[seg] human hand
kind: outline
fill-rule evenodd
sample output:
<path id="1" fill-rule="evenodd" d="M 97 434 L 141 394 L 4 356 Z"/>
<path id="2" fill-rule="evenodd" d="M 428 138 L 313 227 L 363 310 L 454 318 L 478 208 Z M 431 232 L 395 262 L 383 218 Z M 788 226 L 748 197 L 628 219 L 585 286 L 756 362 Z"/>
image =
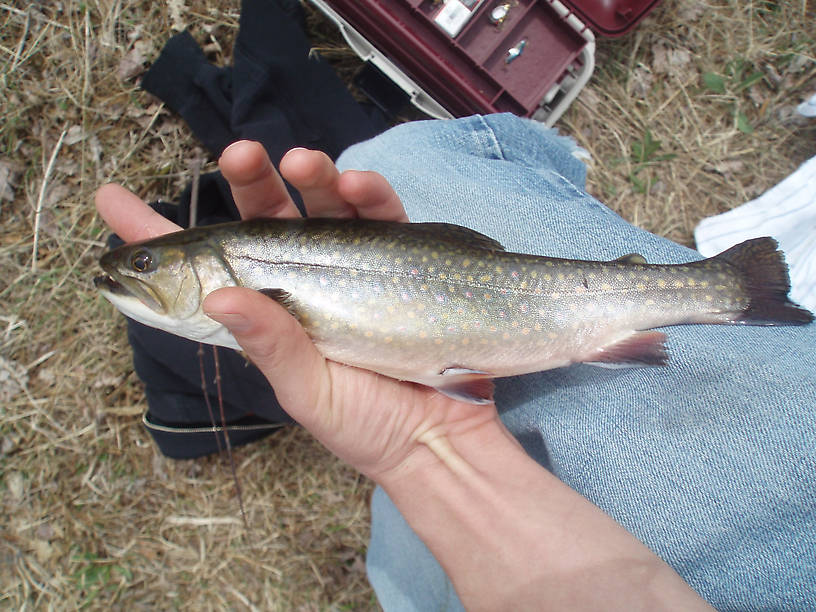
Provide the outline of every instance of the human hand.
<path id="1" fill-rule="evenodd" d="M 494 406 L 476 406 L 452 400 L 431 389 L 411 383 L 403 383 L 371 372 L 325 360 L 293 317 L 272 300 L 250 289 L 229 288 L 213 292 L 204 302 L 205 312 L 228 328 L 274 388 L 282 407 L 338 456 L 376 480 L 389 473 L 403 476 L 429 463 L 456 462 L 453 437 L 480 430 L 481 425 L 498 419 Z M 327 156 L 315 151 L 294 148 L 280 162 L 281 174 L 300 191 L 310 217 L 358 217 L 405 222 L 408 218 L 396 193 L 382 176 L 371 172 L 348 171 L 340 174 Z M 262 146 L 247 141 L 235 143 L 224 151 L 219 163 L 243 218 L 296 216 L 300 215 Z M 102 218 L 126 241 L 146 239 L 181 229 L 145 205 L 138 197 L 118 186 L 106 185 L 97 192 L 96 203 Z"/>

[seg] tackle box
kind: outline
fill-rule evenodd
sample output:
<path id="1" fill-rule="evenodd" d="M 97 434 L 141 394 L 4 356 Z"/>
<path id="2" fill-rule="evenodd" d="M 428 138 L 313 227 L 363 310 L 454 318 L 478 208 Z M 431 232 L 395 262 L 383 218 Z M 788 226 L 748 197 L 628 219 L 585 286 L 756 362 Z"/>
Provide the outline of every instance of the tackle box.
<path id="1" fill-rule="evenodd" d="M 413 104 L 433 118 L 446 118 L 481 113 L 510 112 L 552 125 L 566 109 L 589 79 L 594 69 L 595 34 L 612 37 L 624 34 L 649 12 L 659 0 L 308 0 L 336 23 L 352 49 L 368 64 L 375 66 L 405 92 Z"/>

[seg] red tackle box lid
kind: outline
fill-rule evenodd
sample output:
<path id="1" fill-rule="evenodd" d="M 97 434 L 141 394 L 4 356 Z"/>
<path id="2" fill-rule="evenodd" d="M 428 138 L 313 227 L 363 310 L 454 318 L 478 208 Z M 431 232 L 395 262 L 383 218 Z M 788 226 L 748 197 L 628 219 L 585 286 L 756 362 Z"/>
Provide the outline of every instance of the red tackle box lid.
<path id="1" fill-rule="evenodd" d="M 660 0 L 309 0 L 336 23 L 350 45 L 360 57 L 377 67 L 409 95 L 413 103 L 431 116 L 442 118 L 480 113 L 509 112 L 534 118 L 552 125 L 571 103 L 588 80 L 594 68 L 595 32 L 607 36 L 619 36 L 632 29 Z"/>
<path id="2" fill-rule="evenodd" d="M 561 0 L 566 4 L 570 6 L 596 33 L 611 37 L 623 35 L 633 28 L 641 19 L 653 9 L 660 0 Z"/>

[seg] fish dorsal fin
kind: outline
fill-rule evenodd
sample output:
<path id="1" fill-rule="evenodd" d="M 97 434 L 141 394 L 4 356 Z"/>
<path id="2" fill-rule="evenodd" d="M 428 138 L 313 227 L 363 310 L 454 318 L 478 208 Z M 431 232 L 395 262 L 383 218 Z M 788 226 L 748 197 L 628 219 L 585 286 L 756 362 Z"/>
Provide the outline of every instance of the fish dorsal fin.
<path id="1" fill-rule="evenodd" d="M 612 261 L 616 263 L 633 264 L 647 264 L 646 258 L 642 255 L 638 253 L 629 253 L 613 260 Z"/>
<path id="2" fill-rule="evenodd" d="M 611 368 L 641 366 L 666 365 L 668 361 L 668 355 L 665 344 L 666 337 L 664 333 L 656 331 L 637 331 L 620 340 L 598 349 L 582 361 L 590 365 Z"/>
<path id="3" fill-rule="evenodd" d="M 494 384 L 490 373 L 458 366 L 454 366 L 444 369 L 440 374 L 440 383 L 434 386 L 440 393 L 459 401 L 482 405 L 493 403 Z"/>
<path id="4" fill-rule="evenodd" d="M 435 237 L 442 240 L 446 239 L 450 240 L 463 241 L 469 246 L 495 251 L 504 251 L 505 249 L 499 242 L 492 238 L 469 228 L 453 224 L 445 223 L 430 222 L 419 224 L 431 231 Z"/>
<path id="5" fill-rule="evenodd" d="M 299 314 L 296 310 L 294 301 L 290 293 L 280 288 L 267 288 L 263 289 L 260 289 L 259 292 L 272 299 L 285 308 L 294 318 L 299 320 Z"/>

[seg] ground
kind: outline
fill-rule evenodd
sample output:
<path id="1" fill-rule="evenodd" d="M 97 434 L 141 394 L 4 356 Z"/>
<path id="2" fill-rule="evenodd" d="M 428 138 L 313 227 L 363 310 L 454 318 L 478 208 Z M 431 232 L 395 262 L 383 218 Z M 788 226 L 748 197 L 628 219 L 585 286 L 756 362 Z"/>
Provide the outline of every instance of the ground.
<path id="1" fill-rule="evenodd" d="M 123 183 L 145 199 L 172 199 L 189 179 L 193 160 L 212 161 L 178 118 L 138 88 L 138 79 L 171 34 L 187 26 L 215 64 L 228 64 L 238 21 L 237 3 L 220 0 L 25 2 L 0 2 L 0 325 L 0 605 L 11 608 L 152 607 L 305 610 L 377 608 L 364 574 L 370 483 L 334 459 L 302 431 L 292 429 L 235 452 L 250 528 L 243 527 L 228 466 L 221 458 L 178 462 L 161 457 L 139 423 L 145 406 L 142 387 L 132 372 L 123 319 L 94 292 L 91 281 L 107 233 L 91 205 L 94 189 L 108 180 Z M 805 2 L 749 2 L 717 0 L 707 3 L 664 2 L 627 37 L 598 41 L 596 74 L 557 126 L 590 152 L 589 190 L 634 224 L 692 246 L 693 226 L 704 217 L 727 210 L 769 189 L 816 152 L 816 122 L 796 116 L 794 106 L 816 91 L 816 47 L 812 32 L 814 14 Z M 311 10 L 308 22 L 315 46 L 347 79 L 359 64 L 328 24 Z"/>

